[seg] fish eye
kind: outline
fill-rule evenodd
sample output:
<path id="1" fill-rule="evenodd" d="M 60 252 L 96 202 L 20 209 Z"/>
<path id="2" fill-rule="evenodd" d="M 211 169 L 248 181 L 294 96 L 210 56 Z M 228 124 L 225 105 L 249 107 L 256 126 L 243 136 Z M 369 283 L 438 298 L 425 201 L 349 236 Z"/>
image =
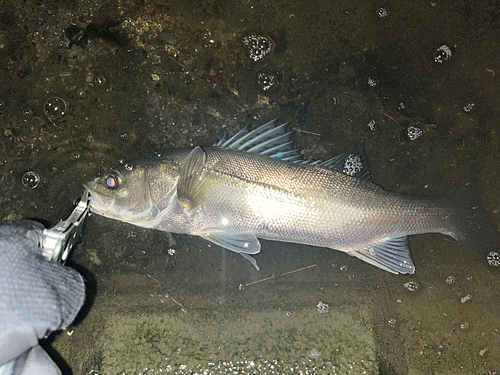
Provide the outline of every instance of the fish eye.
<path id="1" fill-rule="evenodd" d="M 117 189 L 119 187 L 123 180 L 118 172 L 114 171 L 110 172 L 103 176 L 105 177 L 103 179 L 106 187 L 111 190 Z"/>

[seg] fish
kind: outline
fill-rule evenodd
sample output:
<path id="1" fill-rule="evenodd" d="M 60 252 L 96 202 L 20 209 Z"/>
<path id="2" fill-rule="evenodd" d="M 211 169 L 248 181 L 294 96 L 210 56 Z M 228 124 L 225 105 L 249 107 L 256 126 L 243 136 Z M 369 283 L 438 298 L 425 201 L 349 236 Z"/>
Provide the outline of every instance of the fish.
<path id="1" fill-rule="evenodd" d="M 306 160 L 292 142 L 293 131 L 286 131 L 288 123 L 280 124 L 276 118 L 253 130 L 246 127 L 230 138 L 226 136 L 211 146 L 168 149 L 110 170 L 84 183 L 90 195 L 90 208 L 93 213 L 138 226 L 172 233 L 196 235 L 224 248 L 240 254 L 259 269 L 253 256 L 261 251 L 260 239 L 302 244 L 328 248 L 344 252 L 391 273 L 398 274 L 414 274 L 415 268 L 408 247 L 407 236 L 428 233 L 439 233 L 452 237 L 480 256 L 486 259 L 496 247 L 492 229 L 484 209 L 463 195 L 455 198 L 415 196 L 385 190 L 372 181 L 363 145 L 328 160 Z"/>

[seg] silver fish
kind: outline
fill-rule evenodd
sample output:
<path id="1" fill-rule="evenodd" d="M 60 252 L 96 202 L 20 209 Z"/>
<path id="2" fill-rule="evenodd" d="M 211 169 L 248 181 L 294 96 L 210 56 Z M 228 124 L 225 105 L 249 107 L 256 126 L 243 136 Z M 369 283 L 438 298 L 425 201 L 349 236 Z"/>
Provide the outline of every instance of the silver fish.
<path id="1" fill-rule="evenodd" d="M 212 147 L 172 149 L 108 172 L 83 184 L 91 195 L 91 210 L 100 215 L 144 227 L 175 233 L 197 235 L 222 247 L 241 254 L 259 269 L 251 254 L 259 253 L 261 248 L 258 238 L 325 247 L 345 252 L 391 273 L 413 274 L 415 269 L 407 245 L 407 235 L 427 233 L 441 233 L 454 238 L 485 258 L 492 246 L 490 229 L 486 219 L 477 205 L 467 204 L 459 205 L 454 201 L 441 198 L 418 197 L 387 191 L 371 182 L 363 147 L 326 161 L 304 161 L 299 150 L 294 149 L 291 139 L 292 133 L 285 130 L 287 124 L 277 125 L 276 119 L 252 131 L 245 128 L 229 140 L 223 139 Z"/>

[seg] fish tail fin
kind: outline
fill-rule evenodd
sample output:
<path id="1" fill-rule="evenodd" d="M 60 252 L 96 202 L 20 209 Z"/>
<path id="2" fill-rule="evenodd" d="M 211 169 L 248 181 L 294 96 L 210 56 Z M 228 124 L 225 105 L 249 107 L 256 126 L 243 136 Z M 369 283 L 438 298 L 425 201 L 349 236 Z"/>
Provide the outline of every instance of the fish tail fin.
<path id="1" fill-rule="evenodd" d="M 446 233 L 461 243 L 471 251 L 480 256 L 483 260 L 488 261 L 495 253 L 498 254 L 499 250 L 498 242 L 496 241 L 497 235 L 496 230 L 490 218 L 488 213 L 479 200 L 477 192 L 470 186 L 466 186 L 451 194 L 443 199 L 443 204 L 448 215 L 449 228 Z"/>

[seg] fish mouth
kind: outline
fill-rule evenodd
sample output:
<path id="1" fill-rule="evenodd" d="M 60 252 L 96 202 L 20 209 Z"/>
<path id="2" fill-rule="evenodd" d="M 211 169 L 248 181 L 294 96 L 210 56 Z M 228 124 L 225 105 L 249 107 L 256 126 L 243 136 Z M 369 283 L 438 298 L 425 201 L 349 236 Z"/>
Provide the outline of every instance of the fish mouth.
<path id="1" fill-rule="evenodd" d="M 116 211 L 114 206 L 115 202 L 115 197 L 111 194 L 107 195 L 105 192 L 101 191 L 98 192 L 100 186 L 99 183 L 100 178 L 96 178 L 91 180 L 90 180 L 83 183 L 84 188 L 89 192 L 89 197 L 90 207 L 92 211 L 98 214 L 110 213 L 114 213 Z"/>
<path id="2" fill-rule="evenodd" d="M 100 180 L 102 179 L 98 177 L 97 178 L 84 182 L 83 185 L 89 194 L 88 198 L 91 212 L 105 217 L 138 225 L 137 224 L 138 219 L 133 207 L 125 206 L 119 206 L 119 199 L 117 204 L 115 192 L 111 191 L 104 187 Z"/>

